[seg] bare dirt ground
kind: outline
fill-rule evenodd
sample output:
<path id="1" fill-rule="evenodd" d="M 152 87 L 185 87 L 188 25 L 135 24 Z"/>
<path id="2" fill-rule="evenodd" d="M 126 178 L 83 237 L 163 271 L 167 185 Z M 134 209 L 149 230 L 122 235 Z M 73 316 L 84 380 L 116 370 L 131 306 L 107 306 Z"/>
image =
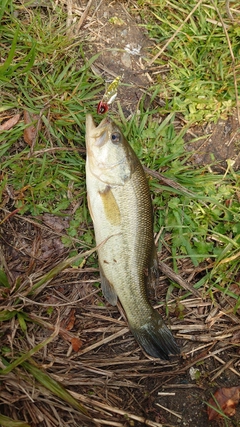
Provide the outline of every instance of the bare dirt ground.
<path id="1" fill-rule="evenodd" d="M 61 273 L 45 287 L 40 289 L 34 300 L 24 296 L 40 274 L 48 271 L 61 260 L 67 258 L 68 252 L 61 241 L 69 222 L 46 215 L 34 219 L 15 215 L 2 224 L 2 262 L 12 282 L 19 277 L 19 307 L 23 306 L 33 320 L 35 315 L 45 320 L 45 329 L 32 323 L 27 333 L 30 348 L 50 335 L 55 324 L 60 323 L 61 329 L 58 336 L 35 357 L 40 367 L 44 369 L 87 405 L 94 419 L 98 420 L 99 425 L 120 426 L 143 426 L 201 427 L 225 425 L 223 420 L 208 422 L 206 403 L 217 388 L 239 386 L 240 349 L 233 344 L 239 340 L 239 314 L 226 316 L 221 309 L 231 307 L 231 301 L 220 294 L 216 296 L 218 304 L 214 306 L 209 298 L 203 299 L 198 295 L 189 296 L 184 301 L 184 317 L 180 319 L 176 300 L 188 291 L 184 289 L 175 290 L 174 298 L 169 305 L 171 328 L 182 350 L 182 356 L 167 363 L 149 359 L 137 345 L 128 329 L 120 307 L 115 308 L 106 303 L 95 284 L 99 279 L 98 269 L 87 265 L 82 269 L 70 268 Z M 123 76 L 119 96 L 123 112 L 127 116 L 136 110 L 139 101 L 151 80 L 151 75 L 143 72 L 141 57 L 147 55 L 148 48 L 151 44 L 143 30 L 138 25 L 137 17 L 130 16 L 124 3 L 103 1 L 93 15 L 83 23 L 89 42 L 85 53 L 90 56 L 95 52 L 102 52 L 94 64 L 94 70 L 109 80 L 118 75 Z M 77 411 L 46 392 L 45 388 L 33 387 L 26 376 L 19 380 L 22 393 L 10 375 L 7 384 L 0 386 L 0 391 L 5 404 L 1 405 L 2 413 L 30 421 L 31 426 L 77 426 L 85 425 Z M 222 162 L 221 167 L 225 170 L 227 158 L 235 160 L 235 167 L 239 167 L 239 155 L 236 147 L 237 135 L 236 114 L 228 119 L 204 129 L 197 127 L 190 132 L 202 136 L 193 159 L 196 165 L 212 161 L 211 153 Z M 179 266 L 182 278 L 193 285 L 206 265 L 195 268 L 183 260 Z M 163 300 L 169 282 L 165 275 L 161 274 L 155 293 L 152 297 L 152 303 Z M 19 334 L 13 332 L 17 330 L 14 317 L 11 324 L 11 330 L 7 331 L 8 343 L 17 339 L 22 353 L 29 350 Z M 11 209 L 11 194 L 6 194 L 5 207 L 1 212 L 1 221 Z M 240 410 L 238 406 L 236 415 L 228 422 L 228 426 L 240 426 Z M 74 351 L 73 338 L 78 338 L 79 351 Z M 108 21 L 113 16 L 118 18 L 114 25 Z M 165 308 L 161 305 L 159 309 L 164 317 Z M 166 258 L 164 253 L 159 255 L 160 259 Z"/>

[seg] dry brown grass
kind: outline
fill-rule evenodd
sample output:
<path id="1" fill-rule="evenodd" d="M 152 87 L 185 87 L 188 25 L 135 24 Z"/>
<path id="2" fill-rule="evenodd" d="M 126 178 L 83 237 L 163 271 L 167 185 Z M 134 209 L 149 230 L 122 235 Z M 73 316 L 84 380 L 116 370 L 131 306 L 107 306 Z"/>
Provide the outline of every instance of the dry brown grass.
<path id="1" fill-rule="evenodd" d="M 2 291 L 1 300 L 1 310 L 10 312 L 14 310 L 27 316 L 26 330 L 22 330 L 20 320 L 17 315 L 1 323 L 2 347 L 6 349 L 5 357 L 12 362 L 21 355 L 25 354 L 50 337 L 49 343 L 33 355 L 34 363 L 65 387 L 70 393 L 86 407 L 94 420 L 89 422 L 99 425 L 120 426 L 131 425 L 131 420 L 151 426 L 159 426 L 157 412 L 156 406 L 152 404 L 156 392 L 165 386 L 178 388 L 176 381 L 179 376 L 186 375 L 197 362 L 211 361 L 211 369 L 207 374 L 207 381 L 212 382 L 227 369 L 239 378 L 239 359 L 234 351 L 235 345 L 239 338 L 239 317 L 231 313 L 231 301 L 219 294 L 218 305 L 212 303 L 209 297 L 193 296 L 184 289 L 176 289 L 168 305 L 171 316 L 171 328 L 181 344 L 182 352 L 182 361 L 175 359 L 170 363 L 165 363 L 145 357 L 129 332 L 123 313 L 107 304 L 98 289 L 92 286 L 98 279 L 98 270 L 89 267 L 87 262 L 83 268 L 68 267 L 38 288 L 34 289 L 34 284 L 67 257 L 66 250 L 62 247 L 59 235 L 42 221 L 27 219 L 16 214 L 2 223 L 1 260 L 7 273 L 11 287 Z M 32 425 L 53 426 L 78 425 L 85 422 L 78 411 L 62 401 L 36 381 L 20 364 L 7 375 L 1 374 L 1 407 L 4 414 L 16 419 L 26 420 Z M 184 260 L 180 266 L 184 276 L 176 278 L 187 282 L 201 273 L 201 268 L 194 269 L 190 263 Z M 161 276 L 152 301 L 162 300 L 166 291 L 167 281 L 165 274 Z M 8 214 L 6 209 L 1 211 L 1 219 L 6 218 Z M 189 295 L 179 304 L 179 298 L 187 293 Z M 46 259 L 46 247 L 50 248 Z M 77 343 L 79 350 L 73 351 Z M 160 266 L 166 267 L 160 259 Z M 168 265 L 167 272 L 172 269 Z"/>

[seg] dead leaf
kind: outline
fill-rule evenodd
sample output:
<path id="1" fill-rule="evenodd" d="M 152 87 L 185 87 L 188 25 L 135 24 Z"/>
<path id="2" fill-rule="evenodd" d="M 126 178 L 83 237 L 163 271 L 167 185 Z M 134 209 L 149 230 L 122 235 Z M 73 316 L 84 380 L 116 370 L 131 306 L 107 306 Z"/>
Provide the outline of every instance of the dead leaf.
<path id="1" fill-rule="evenodd" d="M 240 331 L 236 331 L 238 332 L 235 332 L 230 340 L 230 342 L 236 344 L 236 343 L 240 343 Z"/>
<path id="2" fill-rule="evenodd" d="M 49 213 L 44 213 L 41 218 L 46 225 L 51 228 L 55 231 L 59 233 L 63 232 L 63 231 L 69 227 L 69 224 L 70 220 L 66 218 L 57 217 L 56 215 L 48 214 Z"/>
<path id="3" fill-rule="evenodd" d="M 75 309 L 71 309 L 71 310 L 67 318 L 64 319 L 61 323 L 61 327 L 65 328 L 68 331 L 72 330 L 74 326 L 76 318 L 75 317 Z"/>
<path id="4" fill-rule="evenodd" d="M 65 251 L 65 248 L 63 243 L 62 243 L 60 238 L 48 238 L 42 241 L 41 251 L 41 255 L 39 258 L 39 260 L 44 261 L 47 259 L 49 259 L 51 257 L 56 257 L 56 253 L 59 256 L 61 254 Z"/>
<path id="5" fill-rule="evenodd" d="M 224 414 L 228 416 L 232 416 L 235 414 L 236 410 L 236 406 L 239 402 L 240 396 L 240 387 L 233 387 L 229 388 L 221 388 L 217 390 L 214 394 L 215 401 L 212 397 L 208 402 L 209 404 L 217 409 L 221 410 Z M 211 407 L 209 406 L 207 409 L 209 421 L 214 420 L 223 417 L 218 412 Z"/>
<path id="6" fill-rule="evenodd" d="M 59 333 L 64 340 L 72 344 L 72 348 L 76 353 L 81 348 L 83 343 L 82 342 L 79 338 L 75 337 L 72 333 L 61 327 Z"/>
<path id="7" fill-rule="evenodd" d="M 19 122 L 20 118 L 20 114 L 16 114 L 8 120 L 6 121 L 1 125 L 0 126 L 0 131 L 9 130 Z"/>
<path id="8" fill-rule="evenodd" d="M 25 128 L 24 131 L 24 140 L 30 147 L 34 144 L 37 134 L 41 127 L 41 124 L 39 123 L 36 125 L 32 123 L 35 121 L 39 121 L 39 117 L 40 116 L 31 114 L 26 110 L 24 110 L 24 123 L 27 124 L 31 124 L 31 125 Z"/>
<path id="9" fill-rule="evenodd" d="M 78 352 L 79 350 L 82 346 L 82 341 L 78 338 L 75 337 L 71 339 L 71 342 L 73 351 Z"/>

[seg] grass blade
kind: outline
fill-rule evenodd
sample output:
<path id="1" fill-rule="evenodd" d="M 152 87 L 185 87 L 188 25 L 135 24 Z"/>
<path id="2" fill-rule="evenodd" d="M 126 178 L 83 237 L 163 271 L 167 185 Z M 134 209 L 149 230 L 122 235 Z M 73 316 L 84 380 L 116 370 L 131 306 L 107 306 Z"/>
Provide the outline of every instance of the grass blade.
<path id="1" fill-rule="evenodd" d="M 13 362 L 8 365 L 5 369 L 1 369 L 0 371 L 0 375 L 6 375 L 18 366 L 22 364 L 23 364 L 23 362 L 27 360 L 33 355 L 37 352 L 41 350 L 43 348 L 48 344 L 58 335 L 59 329 L 57 326 L 56 328 L 52 335 L 29 351 L 18 358 Z"/>
<path id="2" fill-rule="evenodd" d="M 89 417 L 88 410 L 84 407 L 60 384 L 43 371 L 31 363 L 25 362 L 23 362 L 22 365 L 28 372 L 32 374 L 37 381 L 47 389 L 60 398 L 71 405 L 72 406 L 86 416 Z"/>
<path id="3" fill-rule="evenodd" d="M 0 66 L 0 77 L 2 76 L 9 67 L 11 63 L 15 53 L 17 42 L 19 31 L 19 24 L 17 28 L 18 29 L 16 29 L 12 43 L 11 48 L 9 52 L 8 56 L 6 60 L 2 66 Z"/>
<path id="4" fill-rule="evenodd" d="M 4 415 L 1 415 L 0 413 L 0 425 L 6 427 L 31 427 L 30 425 L 23 421 L 17 421 L 10 418 Z"/>

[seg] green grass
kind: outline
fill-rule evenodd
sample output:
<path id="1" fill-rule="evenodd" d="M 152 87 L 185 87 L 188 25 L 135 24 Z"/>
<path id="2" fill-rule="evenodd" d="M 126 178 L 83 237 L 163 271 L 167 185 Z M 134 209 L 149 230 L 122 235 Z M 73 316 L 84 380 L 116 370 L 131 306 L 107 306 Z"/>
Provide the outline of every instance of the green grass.
<path id="1" fill-rule="evenodd" d="M 234 80 L 239 87 L 239 75 L 237 71 L 239 66 L 240 44 L 240 32 L 237 18 L 232 22 L 227 15 L 226 4 L 225 0 L 216 2 L 202 2 L 195 12 L 159 58 L 155 61 L 154 66 L 169 66 L 167 74 L 156 73 L 156 82 L 151 89 L 153 93 L 158 91 L 160 98 L 166 102 L 166 112 L 175 111 L 181 113 L 188 121 L 197 122 L 212 120 L 216 122 L 221 115 L 225 116 L 236 104 L 236 94 Z M 145 28 L 158 47 L 154 53 L 158 52 L 181 25 L 196 4 L 194 1 L 175 0 L 159 2 L 143 1 L 139 0 L 139 4 Z M 231 46 L 236 62 L 236 76 L 234 71 L 230 49 L 218 12 L 221 16 L 225 27 L 228 33 Z"/>
<path id="2" fill-rule="evenodd" d="M 21 113 L 26 109 L 32 113 L 41 115 L 42 129 L 35 144 L 33 156 L 27 144 L 23 142 L 23 131 L 26 126 L 21 120 L 11 131 L 4 131 L 0 133 L 0 153 L 3 178 L 0 190 L 1 196 L 7 185 L 12 186 L 15 196 L 15 207 L 20 209 L 21 214 L 28 214 L 37 215 L 47 212 L 60 215 L 69 208 L 71 204 L 81 201 L 81 212 L 77 209 L 75 215 L 75 221 L 82 222 L 89 220 L 85 197 L 85 159 L 76 153 L 84 146 L 84 131 L 85 113 L 95 101 L 95 95 L 102 89 L 102 82 L 89 71 L 90 64 L 95 58 L 90 61 L 85 60 L 81 41 L 77 44 L 74 39 L 66 37 L 65 21 L 66 17 L 60 9 L 54 14 L 46 12 L 46 16 L 41 9 L 36 9 L 34 14 L 25 14 L 20 7 L 15 7 L 20 19 L 15 19 L 13 15 L 14 7 L 11 1 L 7 1 L 0 29 L 3 42 L 2 58 L 6 59 L 0 70 L 0 83 L 2 96 L 1 109 L 2 115 L 12 108 Z M 28 19 L 27 33 L 24 19 Z M 67 195 L 71 186 L 71 198 Z M 55 151 L 50 151 L 53 146 Z"/>
<path id="3" fill-rule="evenodd" d="M 150 89 L 153 103 L 159 96 L 166 102 L 164 107 L 150 106 L 146 112 L 141 102 L 139 111 L 128 121 L 124 118 L 120 104 L 117 120 L 145 166 L 161 173 L 179 184 L 178 188 L 171 188 L 155 178 L 149 180 L 153 198 L 155 225 L 155 233 L 161 232 L 158 247 L 159 251 L 166 247 L 175 272 L 179 271 L 179 261 L 188 259 L 192 268 L 202 267 L 201 277 L 197 277 L 194 286 L 214 301 L 214 294 L 219 291 L 233 300 L 232 307 L 233 314 L 240 308 L 239 294 L 232 285 L 236 284 L 239 274 L 240 242 L 240 174 L 232 169 L 231 164 L 225 176 L 192 165 L 190 161 L 192 154 L 185 151 L 184 136 L 189 124 L 205 120 L 217 121 L 220 115 L 225 115 L 236 103 L 232 62 L 223 28 L 211 22 L 219 20 L 213 7 L 204 3 L 153 66 L 169 65 L 169 70 L 163 79 L 161 74 L 155 76 L 155 82 Z M 93 74 L 90 67 L 95 58 L 86 61 L 83 41 L 66 36 L 66 16 L 60 7 L 56 7 L 53 14 L 49 8 L 38 8 L 28 11 L 10 0 L 4 0 L 0 15 L 1 57 L 3 61 L 0 67 L 1 118 L 18 112 L 22 114 L 25 109 L 41 116 L 42 125 L 33 150 L 23 141 L 23 132 L 26 125 L 22 120 L 10 130 L 0 132 L 1 181 L 0 186 L 0 202 L 4 208 L 9 191 L 13 195 L 6 208 L 19 210 L 19 214 L 35 218 L 45 212 L 65 217 L 74 210 L 67 232 L 62 240 L 72 256 L 81 248 L 95 247 L 91 221 L 86 202 L 84 137 L 86 112 L 94 112 L 104 88 L 103 82 Z M 193 1 L 186 2 L 173 0 L 152 6 L 152 2 L 138 1 L 139 9 L 149 34 L 159 46 L 163 45 L 186 17 L 194 5 Z M 57 389 L 60 397 L 62 390 L 40 373 L 34 364 L 29 364 L 29 359 L 35 351 L 26 356 L 2 347 L 2 363 L 13 368 L 22 364 L 37 381 L 42 380 L 50 391 Z M 0 314 L 0 322 L 8 322 L 17 316 L 22 341 L 30 320 L 22 307 L 15 310 L 3 310 Z M 239 27 L 227 20 L 223 1 L 217 4 L 226 21 L 235 57 L 239 57 Z M 0 284 L 3 300 L 8 297 L 9 285 L 3 267 L 0 271 Z M 181 113 L 187 123 L 180 131 L 176 131 L 174 120 L 177 113 Z M 43 275 L 34 285 L 44 285 L 47 279 Z M 6 426 L 15 425 L 11 419 L 4 421 Z M 73 243 L 73 238 L 79 238 L 78 243 Z M 95 259 L 91 257 L 90 262 L 95 263 Z M 168 289 L 173 290 L 175 284 Z"/>

